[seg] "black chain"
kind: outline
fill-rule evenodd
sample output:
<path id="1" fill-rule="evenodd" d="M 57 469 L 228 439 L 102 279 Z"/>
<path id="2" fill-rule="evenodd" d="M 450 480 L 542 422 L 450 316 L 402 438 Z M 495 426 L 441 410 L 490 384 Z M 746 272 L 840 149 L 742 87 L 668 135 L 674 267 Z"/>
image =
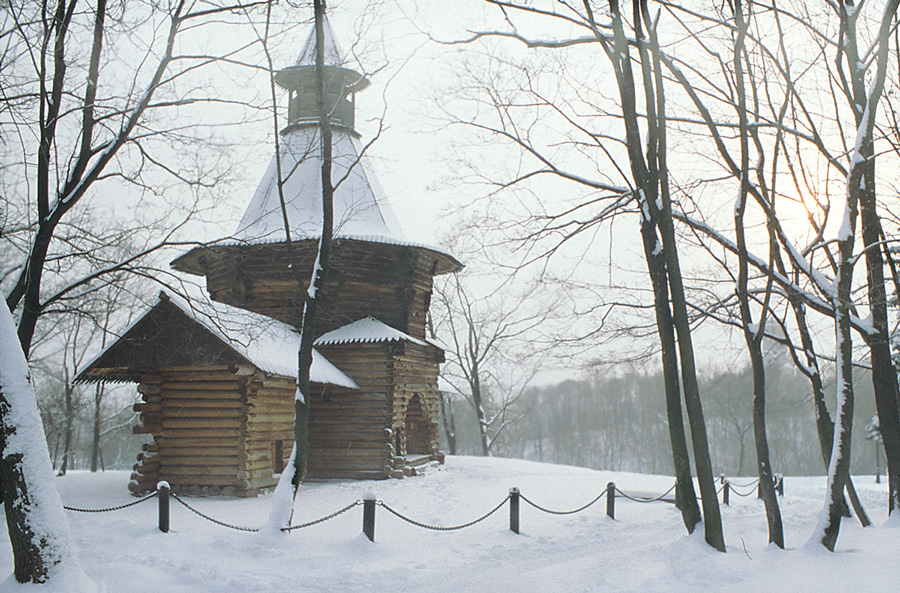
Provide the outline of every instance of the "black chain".
<path id="1" fill-rule="evenodd" d="M 422 528 L 438 531 L 451 531 L 463 529 L 474 525 L 485 520 L 504 506 L 509 499 L 508 495 L 503 501 L 486 514 L 479 518 L 463 524 L 452 526 L 435 526 L 416 521 L 406 516 L 393 509 L 382 501 L 378 500 L 376 504 L 385 508 L 386 510 L 402 520 Z"/>
<path id="2" fill-rule="evenodd" d="M 190 506 L 173 492 L 169 494 L 177 501 L 186 508 L 201 517 L 211 522 L 221 526 L 240 531 L 249 532 L 258 532 L 259 528 L 250 528 L 233 525 L 220 521 L 209 516 Z"/>
<path id="3" fill-rule="evenodd" d="M 289 532 L 293 530 L 300 529 L 319 524 L 334 518 L 342 514 L 359 505 L 363 504 L 363 501 L 358 500 L 329 515 L 307 523 L 284 527 L 281 528 L 282 531 Z"/>
<path id="4" fill-rule="evenodd" d="M 77 512 L 90 513 L 99 513 L 116 511 L 130 507 L 139 504 L 157 496 L 158 492 L 153 492 L 153 493 L 143 498 L 119 506 L 97 509 L 85 509 L 66 506 L 62 507 L 66 510 Z"/>
<path id="5" fill-rule="evenodd" d="M 677 485 L 673 485 L 669 490 L 662 494 L 654 498 L 639 497 L 635 497 L 627 494 L 616 488 L 616 492 L 623 497 L 627 499 L 635 502 L 644 503 L 655 502 L 663 500 L 666 496 L 674 491 Z"/>
<path id="6" fill-rule="evenodd" d="M 729 483 L 732 489 L 736 487 L 741 488 L 752 488 L 757 486 L 759 482 L 758 478 L 748 483 L 750 484 L 742 484 L 744 485 L 734 483 L 729 481 Z"/>
<path id="7" fill-rule="evenodd" d="M 731 492 L 732 492 L 738 496 L 743 497 L 747 497 L 752 495 L 756 491 L 756 487 L 751 484 L 749 492 L 743 493 L 741 492 L 732 485 L 730 485 Z"/>
<path id="8" fill-rule="evenodd" d="M 603 489 L 603 492 L 586 504 L 574 510 L 560 511 L 548 509 L 535 503 L 523 495 L 520 494 L 520 498 L 527 503 L 538 510 L 549 514 L 558 515 L 565 515 L 574 514 L 582 511 L 599 501 L 602 497 L 606 495 L 607 491 Z"/>

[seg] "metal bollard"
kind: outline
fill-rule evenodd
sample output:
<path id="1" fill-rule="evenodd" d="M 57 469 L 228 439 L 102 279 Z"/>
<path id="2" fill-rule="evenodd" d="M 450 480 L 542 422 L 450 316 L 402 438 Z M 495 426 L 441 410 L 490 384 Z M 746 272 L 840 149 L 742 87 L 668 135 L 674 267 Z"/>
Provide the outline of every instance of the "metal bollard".
<path id="1" fill-rule="evenodd" d="M 371 542 L 375 542 L 375 514 L 376 500 L 373 498 L 367 498 L 362 502 L 364 503 L 363 516 L 363 532 Z"/>
<path id="2" fill-rule="evenodd" d="M 730 482 L 726 481 L 724 482 L 723 493 L 723 504 L 727 506 L 730 504 Z"/>
<path id="3" fill-rule="evenodd" d="M 776 477 L 776 489 L 779 496 L 784 496 L 784 476 L 779 473 Z"/>
<path id="4" fill-rule="evenodd" d="M 519 488 L 510 488 L 509 495 L 510 508 L 509 509 L 509 529 L 516 534 L 520 534 L 519 527 L 520 493 Z"/>
<path id="5" fill-rule="evenodd" d="M 607 486 L 607 516 L 612 519 L 615 519 L 615 485 L 613 482 L 609 482 Z"/>
<path id="6" fill-rule="evenodd" d="M 166 533 L 169 531 L 170 521 L 170 485 L 165 481 L 160 481 L 157 485 L 159 516 L 158 526 L 161 532 Z"/>

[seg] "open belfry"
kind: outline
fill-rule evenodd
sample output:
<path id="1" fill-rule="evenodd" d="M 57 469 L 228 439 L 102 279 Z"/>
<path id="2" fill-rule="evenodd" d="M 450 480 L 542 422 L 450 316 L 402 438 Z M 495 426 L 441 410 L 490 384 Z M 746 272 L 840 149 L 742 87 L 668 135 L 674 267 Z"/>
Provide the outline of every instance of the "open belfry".
<path id="1" fill-rule="evenodd" d="M 315 34 L 313 29 L 296 63 L 278 72 L 275 80 L 288 94 L 288 125 L 281 131 L 279 159 L 273 158 L 237 227 L 229 238 L 191 250 L 171 262 L 175 270 L 204 278 L 211 301 L 160 294 L 160 299 L 82 371 L 79 381 L 136 382 L 143 401 L 135 405 L 142 421 L 134 430 L 153 437 L 140 454 L 128 489 L 137 494 L 155 489 L 158 480 L 167 480 L 174 491 L 200 494 L 253 495 L 275 486 L 292 450 L 299 332 L 305 290 L 291 269 L 284 219 L 289 220 L 292 258 L 304 281 L 308 283 L 322 230 L 321 131 L 316 107 Z M 354 124 L 355 94 L 370 84 L 365 77 L 347 66 L 326 20 L 324 28 L 326 105 L 333 133 L 334 241 L 317 316 L 310 396 L 308 478 L 377 479 L 415 474 L 417 465 L 444 458 L 438 449 L 438 368 L 444 352 L 426 337 L 426 322 L 434 276 L 456 271 L 463 266 L 451 255 L 436 248 L 410 242 L 402 234 L 365 159 Z M 279 176 L 284 200 L 283 213 L 279 193 Z"/>

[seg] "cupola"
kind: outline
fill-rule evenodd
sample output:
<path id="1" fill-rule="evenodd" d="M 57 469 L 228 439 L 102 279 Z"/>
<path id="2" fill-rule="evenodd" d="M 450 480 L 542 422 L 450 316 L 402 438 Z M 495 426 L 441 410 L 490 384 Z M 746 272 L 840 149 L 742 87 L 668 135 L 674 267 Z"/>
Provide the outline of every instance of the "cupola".
<path id="1" fill-rule="evenodd" d="M 355 120 L 355 93 L 367 87 L 370 83 L 365 76 L 345 66 L 344 54 L 340 50 L 328 20 L 323 21 L 324 45 L 324 57 L 325 103 L 332 124 L 354 130 Z M 317 125 L 319 116 L 316 101 L 316 87 L 317 83 L 315 69 L 316 47 L 315 29 L 313 28 L 295 64 L 279 71 L 275 77 L 276 83 L 289 92 L 288 105 L 288 126 L 282 131 L 283 135 L 298 126 Z"/>

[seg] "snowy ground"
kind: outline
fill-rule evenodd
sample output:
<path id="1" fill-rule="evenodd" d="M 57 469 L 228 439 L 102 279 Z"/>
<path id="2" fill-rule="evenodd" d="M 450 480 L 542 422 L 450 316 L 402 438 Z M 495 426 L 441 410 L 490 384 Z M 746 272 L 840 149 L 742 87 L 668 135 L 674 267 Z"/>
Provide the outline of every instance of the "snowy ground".
<path id="1" fill-rule="evenodd" d="M 406 592 L 426 589 L 429 593 L 564 592 L 762 592 L 895 591 L 900 581 L 900 520 L 886 524 L 886 489 L 867 476 L 856 478 L 857 489 L 876 526 L 863 530 L 855 520 L 844 520 L 836 554 L 807 544 L 823 502 L 824 478 L 787 478 L 782 505 L 788 551 L 767 546 L 763 506 L 755 497 L 732 497 L 732 506 L 722 507 L 728 554 L 717 553 L 703 543 L 702 534 L 687 536 L 675 506 L 664 503 L 640 504 L 617 498 L 616 521 L 605 517 L 605 499 L 576 515 L 550 516 L 522 503 L 520 536 L 509 531 L 507 506 L 477 525 L 454 532 L 429 531 L 404 522 L 377 507 L 375 544 L 361 535 L 361 505 L 334 519 L 287 535 L 242 533 L 211 524 L 173 501 L 171 533 L 158 532 L 156 499 L 118 512 L 98 514 L 67 513 L 82 567 L 107 592 L 227 593 L 284 592 Z M 611 480 L 624 492 L 662 493 L 672 485 L 673 478 L 597 471 L 514 460 L 450 457 L 445 465 L 417 478 L 376 482 L 335 482 L 306 485 L 298 495 L 294 524 L 317 519 L 370 494 L 419 522 L 441 525 L 463 524 L 489 511 L 507 496 L 510 486 L 541 506 L 561 510 L 576 508 L 593 499 Z M 95 508 L 134 501 L 126 491 L 127 472 L 96 474 L 73 472 L 57 481 L 64 505 Z M 267 516 L 270 497 L 251 499 L 186 498 L 189 504 L 216 518 L 248 527 L 262 526 Z M 12 557 L 4 524 L 0 540 L 0 583 L 12 572 Z M 3 592 L 29 590 L 6 581 Z"/>

